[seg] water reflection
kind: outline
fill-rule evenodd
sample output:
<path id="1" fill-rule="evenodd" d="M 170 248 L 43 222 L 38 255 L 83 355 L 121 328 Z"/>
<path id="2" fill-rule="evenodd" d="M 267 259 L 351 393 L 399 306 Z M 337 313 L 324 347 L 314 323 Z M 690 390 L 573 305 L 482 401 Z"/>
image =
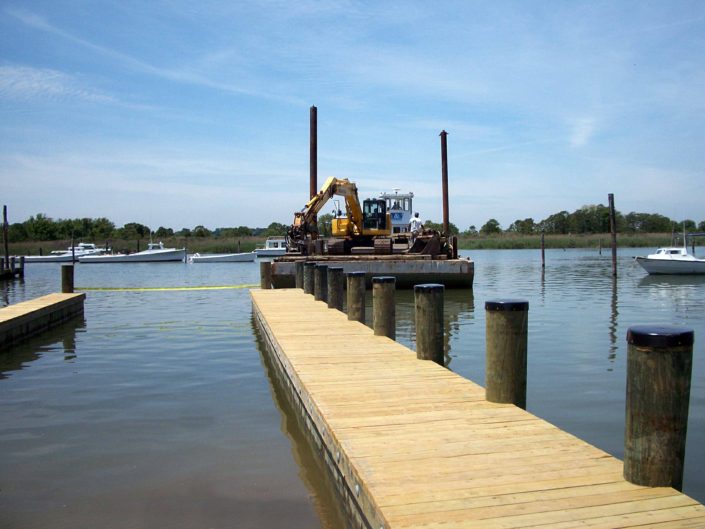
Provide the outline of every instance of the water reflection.
<path id="1" fill-rule="evenodd" d="M 292 404 L 291 396 L 282 382 L 270 356 L 266 351 L 266 346 L 259 330 L 252 320 L 252 326 L 256 339 L 256 343 L 269 384 L 273 400 L 281 416 L 281 430 L 291 442 L 291 448 L 294 458 L 300 469 L 299 475 L 312 496 L 313 504 L 323 529 L 340 529 L 346 526 L 347 522 L 339 507 L 339 501 L 335 494 L 335 487 L 323 462 L 323 456 L 318 449 L 313 447 L 312 443 L 308 438 L 300 416 Z"/>
<path id="2" fill-rule="evenodd" d="M 86 323 L 83 317 L 79 316 L 24 341 L 12 347 L 6 351 L 0 352 L 0 379 L 8 378 L 13 371 L 18 371 L 25 368 L 33 362 L 39 359 L 48 351 L 63 351 L 65 362 L 72 362 L 76 357 L 76 333 L 85 331 Z"/>

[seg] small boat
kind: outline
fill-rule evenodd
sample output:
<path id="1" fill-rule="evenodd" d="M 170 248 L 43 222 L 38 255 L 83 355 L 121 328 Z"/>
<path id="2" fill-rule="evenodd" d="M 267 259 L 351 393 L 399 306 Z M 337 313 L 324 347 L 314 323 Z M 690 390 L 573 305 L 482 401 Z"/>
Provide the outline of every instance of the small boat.
<path id="1" fill-rule="evenodd" d="M 641 256 L 634 258 L 649 274 L 671 275 L 670 274 L 684 275 L 687 274 L 705 274 L 705 259 L 701 259 L 689 254 L 685 243 L 683 247 L 667 247 L 659 248 L 655 254 L 650 254 L 645 257 Z"/>
<path id="2" fill-rule="evenodd" d="M 185 261 L 186 257 L 186 249 L 165 248 L 162 242 L 157 243 L 149 242 L 147 250 L 130 254 L 115 254 L 93 255 L 82 256 L 78 259 L 80 263 L 119 263 L 142 262 L 172 262 Z"/>
<path id="3" fill-rule="evenodd" d="M 257 256 L 255 252 L 220 254 L 202 254 L 196 253 L 188 257 L 189 262 L 196 263 L 230 262 L 253 262 Z"/>
<path id="4" fill-rule="evenodd" d="M 46 255 L 25 256 L 25 262 L 72 262 L 83 256 L 104 254 L 106 251 L 105 249 L 96 247 L 96 245 L 92 243 L 79 243 L 77 246 L 70 247 L 66 250 L 55 250 Z"/>
<path id="5" fill-rule="evenodd" d="M 255 249 L 256 257 L 273 257 L 285 255 L 287 246 L 285 237 L 267 237 L 264 248 L 259 248 Z"/>

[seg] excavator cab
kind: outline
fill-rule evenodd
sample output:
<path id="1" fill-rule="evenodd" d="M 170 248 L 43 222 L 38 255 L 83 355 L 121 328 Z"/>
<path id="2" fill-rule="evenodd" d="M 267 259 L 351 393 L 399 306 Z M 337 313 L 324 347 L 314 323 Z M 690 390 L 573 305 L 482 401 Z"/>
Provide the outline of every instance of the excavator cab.
<path id="1" fill-rule="evenodd" d="M 387 214 L 386 201 L 379 199 L 367 199 L 363 201 L 363 230 L 388 230 L 387 221 Z"/>

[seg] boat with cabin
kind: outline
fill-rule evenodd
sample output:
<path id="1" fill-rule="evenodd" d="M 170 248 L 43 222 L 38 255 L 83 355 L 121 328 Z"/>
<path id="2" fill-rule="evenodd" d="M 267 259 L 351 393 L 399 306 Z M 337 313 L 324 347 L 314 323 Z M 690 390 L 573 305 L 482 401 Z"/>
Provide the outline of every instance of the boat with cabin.
<path id="1" fill-rule="evenodd" d="M 77 260 L 81 263 L 123 263 L 146 262 L 184 262 L 186 258 L 186 249 L 165 248 L 162 242 L 156 243 L 150 242 L 147 249 L 143 251 L 130 254 L 114 254 L 90 255 L 82 256 Z"/>
<path id="2" fill-rule="evenodd" d="M 680 275 L 705 274 L 705 259 L 698 258 L 688 252 L 687 245 L 687 239 L 684 235 L 684 243 L 682 247 L 667 247 L 659 248 L 656 253 L 637 257 L 635 259 L 647 273 L 655 275 Z M 690 237 L 705 236 L 705 232 L 687 234 Z"/>
<path id="3" fill-rule="evenodd" d="M 98 247 L 92 243 L 78 243 L 77 245 L 70 247 L 66 250 L 55 250 L 46 255 L 32 255 L 24 257 L 25 263 L 36 263 L 71 262 L 78 261 L 79 257 L 94 255 L 102 255 L 108 250 Z"/>
<path id="4" fill-rule="evenodd" d="M 287 251 L 286 237 L 277 236 L 275 237 L 269 237 L 266 239 L 264 247 L 255 249 L 256 257 L 273 257 L 285 255 Z"/>

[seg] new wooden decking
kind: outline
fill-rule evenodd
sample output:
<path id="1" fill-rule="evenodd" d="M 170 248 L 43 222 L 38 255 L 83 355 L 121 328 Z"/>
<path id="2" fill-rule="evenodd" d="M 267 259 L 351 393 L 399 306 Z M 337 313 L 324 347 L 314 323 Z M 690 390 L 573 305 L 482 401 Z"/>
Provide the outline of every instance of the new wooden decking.
<path id="1" fill-rule="evenodd" d="M 372 330 L 296 289 L 251 290 L 254 316 L 269 349 L 328 465 L 343 492 L 343 500 L 358 511 L 357 521 L 372 529 L 415 528 L 614 528 L 633 527 L 646 528 L 705 527 L 705 506 L 671 488 L 647 488 L 633 485 L 622 479 L 623 462 L 515 406 L 487 403 L 483 388 L 432 362 L 417 360 L 414 352 L 387 338 L 373 335 Z"/>
<path id="2" fill-rule="evenodd" d="M 83 314 L 85 294 L 81 293 L 54 293 L 27 301 L 0 308 L 0 351 L 4 350 L 17 343 L 77 316 Z"/>

